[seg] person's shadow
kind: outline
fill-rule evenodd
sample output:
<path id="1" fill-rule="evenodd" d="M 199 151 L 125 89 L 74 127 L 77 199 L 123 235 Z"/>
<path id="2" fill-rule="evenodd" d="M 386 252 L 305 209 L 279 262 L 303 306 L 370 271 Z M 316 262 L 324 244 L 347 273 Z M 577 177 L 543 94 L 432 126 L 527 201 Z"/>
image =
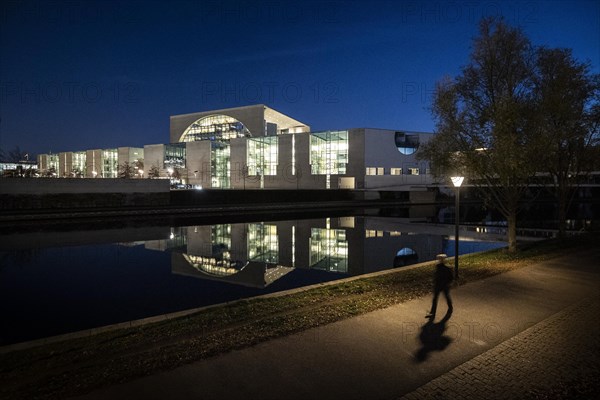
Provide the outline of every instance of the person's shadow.
<path id="1" fill-rule="evenodd" d="M 422 326 L 419 337 L 422 347 L 416 352 L 415 356 L 416 362 L 424 362 L 428 357 L 430 352 L 435 351 L 444 351 L 453 340 L 449 337 L 444 335 L 446 328 L 446 324 L 452 315 L 452 311 L 448 311 L 442 320 L 436 323 L 433 322 L 433 318 L 429 319 L 427 323 Z"/>

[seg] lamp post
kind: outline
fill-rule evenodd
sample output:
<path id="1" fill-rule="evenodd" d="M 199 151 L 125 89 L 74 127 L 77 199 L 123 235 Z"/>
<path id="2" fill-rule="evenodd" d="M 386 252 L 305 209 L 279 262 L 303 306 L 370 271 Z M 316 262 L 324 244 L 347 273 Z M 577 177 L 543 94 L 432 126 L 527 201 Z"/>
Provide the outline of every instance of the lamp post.
<path id="1" fill-rule="evenodd" d="M 460 214 L 459 210 L 460 204 L 460 188 L 464 180 L 464 176 L 455 176 L 451 178 L 452 183 L 456 189 L 455 200 L 455 248 L 454 267 L 454 271 L 455 279 L 458 279 L 458 268 L 459 246 L 459 222 Z"/>

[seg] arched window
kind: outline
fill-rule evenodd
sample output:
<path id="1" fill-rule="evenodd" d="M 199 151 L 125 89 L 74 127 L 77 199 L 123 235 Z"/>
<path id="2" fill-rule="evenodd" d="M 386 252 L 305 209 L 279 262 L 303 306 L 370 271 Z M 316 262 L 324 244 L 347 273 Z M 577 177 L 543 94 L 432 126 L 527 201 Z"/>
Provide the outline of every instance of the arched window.
<path id="1" fill-rule="evenodd" d="M 401 154 L 407 155 L 411 155 L 415 153 L 418 149 L 419 145 L 419 136 L 414 134 L 413 135 L 407 134 L 403 132 L 395 132 L 395 143 L 398 150 Z"/>
<path id="2" fill-rule="evenodd" d="M 247 137 L 251 136 L 250 131 L 239 121 L 232 117 L 220 114 L 216 115 L 212 115 L 200 118 L 189 126 L 184 132 L 179 141 L 182 142 L 191 142 L 204 140 L 219 141 L 228 141 L 234 138 Z"/>
<path id="3" fill-rule="evenodd" d="M 229 254 L 225 257 L 215 257 L 213 256 L 209 257 L 187 254 L 184 253 L 183 256 L 190 266 L 208 275 L 216 277 L 227 277 L 238 273 L 248 265 L 248 261 L 244 262 L 229 259 Z"/>
<path id="4" fill-rule="evenodd" d="M 418 254 L 411 248 L 406 247 L 399 250 L 396 255 L 394 259 L 394 268 L 400 267 L 412 264 L 418 262 Z"/>

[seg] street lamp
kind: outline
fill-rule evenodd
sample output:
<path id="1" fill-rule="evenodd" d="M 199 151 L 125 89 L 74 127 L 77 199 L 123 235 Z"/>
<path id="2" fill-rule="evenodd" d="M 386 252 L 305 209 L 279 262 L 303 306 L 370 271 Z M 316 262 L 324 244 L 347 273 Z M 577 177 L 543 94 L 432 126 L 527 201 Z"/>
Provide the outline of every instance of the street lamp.
<path id="1" fill-rule="evenodd" d="M 452 183 L 456 189 L 455 200 L 455 248 L 454 267 L 454 271 L 455 279 L 458 279 L 458 268 L 459 246 L 459 219 L 460 215 L 459 211 L 460 203 L 460 188 L 464 180 L 464 176 L 455 176 L 451 178 Z"/>

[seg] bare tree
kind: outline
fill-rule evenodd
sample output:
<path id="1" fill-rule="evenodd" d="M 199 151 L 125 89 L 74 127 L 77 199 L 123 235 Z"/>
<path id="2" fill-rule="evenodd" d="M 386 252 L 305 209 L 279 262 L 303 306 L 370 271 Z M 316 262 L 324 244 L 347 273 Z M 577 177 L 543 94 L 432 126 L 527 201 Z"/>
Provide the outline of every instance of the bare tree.
<path id="1" fill-rule="evenodd" d="M 536 165 L 532 161 L 531 109 L 532 75 L 533 48 L 524 33 L 519 29 L 508 26 L 501 20 L 488 18 L 481 21 L 479 35 L 474 41 L 469 63 L 462 69 L 462 73 L 454 79 L 447 78 L 438 83 L 431 110 L 436 120 L 436 135 L 423 149 L 421 157 L 430 161 L 433 173 L 439 177 L 458 173 L 468 175 L 470 183 L 480 188 L 488 205 L 498 210 L 507 219 L 509 252 L 517 251 L 516 236 L 517 213 L 531 177 L 535 174 Z"/>
<path id="2" fill-rule="evenodd" d="M 153 164 L 148 172 L 148 177 L 152 179 L 155 178 L 159 178 L 160 176 L 160 171 L 158 167 L 159 166 L 154 165 Z"/>
<path id="3" fill-rule="evenodd" d="M 127 161 L 124 162 L 124 163 L 119 166 L 119 178 L 127 179 L 131 179 L 135 174 L 135 170 L 132 164 L 131 164 Z"/>
<path id="4" fill-rule="evenodd" d="M 537 52 L 535 83 L 538 121 L 536 124 L 540 150 L 537 156 L 542 158 L 542 172 L 546 172 L 552 179 L 553 191 L 557 200 L 559 236 L 565 236 L 567 212 L 578 185 L 586 179 L 587 174 L 593 170 L 593 147 L 598 144 L 598 131 L 600 108 L 600 75 L 590 74 L 590 65 L 575 60 L 570 49 L 557 49 L 539 48 Z"/>

